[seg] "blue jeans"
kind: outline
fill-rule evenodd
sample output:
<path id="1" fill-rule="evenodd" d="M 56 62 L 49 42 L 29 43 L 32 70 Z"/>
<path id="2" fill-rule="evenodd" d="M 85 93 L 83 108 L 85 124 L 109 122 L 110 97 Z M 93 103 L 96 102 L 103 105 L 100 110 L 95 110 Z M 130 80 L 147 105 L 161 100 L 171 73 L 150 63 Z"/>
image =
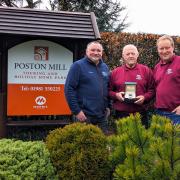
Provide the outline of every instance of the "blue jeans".
<path id="1" fill-rule="evenodd" d="M 180 115 L 178 115 L 174 113 L 165 111 L 158 109 L 157 110 L 156 108 L 155 113 L 161 116 L 164 116 L 170 119 L 171 121 L 172 119 L 173 124 L 180 124 Z"/>

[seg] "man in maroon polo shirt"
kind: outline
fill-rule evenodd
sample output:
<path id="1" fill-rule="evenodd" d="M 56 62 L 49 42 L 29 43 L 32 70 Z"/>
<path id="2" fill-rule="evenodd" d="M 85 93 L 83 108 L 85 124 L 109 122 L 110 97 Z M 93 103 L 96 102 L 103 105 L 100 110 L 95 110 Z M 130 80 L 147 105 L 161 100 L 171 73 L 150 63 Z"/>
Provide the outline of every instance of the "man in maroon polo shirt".
<path id="1" fill-rule="evenodd" d="M 152 71 L 147 66 L 140 64 L 137 63 L 139 54 L 137 49 L 133 44 L 126 45 L 123 49 L 122 56 L 124 63 L 125 64 L 119 67 L 118 67 L 112 71 L 110 78 L 110 83 L 109 94 L 110 96 L 113 100 L 113 107 L 115 110 L 115 114 L 116 118 L 121 118 L 129 116 L 131 113 L 135 113 L 139 112 L 142 116 L 142 124 L 146 127 L 148 126 L 148 122 L 146 110 L 146 106 L 148 102 L 152 99 L 155 93 L 154 86 L 154 81 Z M 135 100 L 135 101 L 130 102 L 125 100 L 125 87 L 128 82 L 130 83 L 128 84 L 135 84 L 136 95 Z"/>
<path id="2" fill-rule="evenodd" d="M 156 99 L 155 103 L 156 113 L 163 116 L 170 118 L 174 124 L 180 124 L 180 56 L 176 56 L 174 53 L 174 43 L 173 39 L 169 36 L 168 35 L 164 35 L 157 40 L 157 50 L 160 57 L 160 61 L 159 62 L 155 67 L 154 71 L 154 75 L 156 90 Z"/>

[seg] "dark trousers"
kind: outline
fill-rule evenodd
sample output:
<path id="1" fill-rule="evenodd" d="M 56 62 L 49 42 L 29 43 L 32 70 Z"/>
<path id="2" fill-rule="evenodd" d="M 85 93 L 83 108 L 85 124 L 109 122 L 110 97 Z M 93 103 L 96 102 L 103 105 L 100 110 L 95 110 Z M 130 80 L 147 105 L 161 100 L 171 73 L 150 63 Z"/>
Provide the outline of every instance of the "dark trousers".
<path id="1" fill-rule="evenodd" d="M 102 130 L 104 134 L 108 134 L 108 118 L 105 116 L 101 118 L 94 116 L 92 116 L 86 115 L 87 118 L 85 122 L 88 124 L 91 124 L 96 125 Z M 74 120 L 75 122 L 79 122 L 79 121 L 74 115 Z"/>
<path id="2" fill-rule="evenodd" d="M 141 117 L 141 121 L 142 125 L 144 125 L 146 129 L 148 128 L 149 124 L 148 123 L 148 119 L 147 112 L 145 111 L 141 112 L 136 112 L 136 113 L 140 113 Z M 118 119 L 119 119 L 130 116 L 130 114 L 135 114 L 135 113 L 131 113 L 119 111 L 115 111 L 115 118 Z"/>
<path id="3" fill-rule="evenodd" d="M 102 131 L 106 134 L 108 130 L 108 121 L 106 117 L 99 118 L 91 116 L 87 116 L 87 118 L 86 122 L 89 124 L 97 125 L 101 130 L 102 128 Z"/>

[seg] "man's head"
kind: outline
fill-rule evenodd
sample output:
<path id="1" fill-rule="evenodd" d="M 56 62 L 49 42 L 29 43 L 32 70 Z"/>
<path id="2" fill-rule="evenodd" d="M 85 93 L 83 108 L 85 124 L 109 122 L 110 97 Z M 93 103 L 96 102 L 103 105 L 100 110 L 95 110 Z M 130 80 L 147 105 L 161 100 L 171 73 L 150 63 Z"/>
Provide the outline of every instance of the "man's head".
<path id="1" fill-rule="evenodd" d="M 125 63 L 127 67 L 132 68 L 137 64 L 137 61 L 139 54 L 137 49 L 136 46 L 132 45 L 133 44 L 129 44 L 125 46 L 124 47 L 122 53 L 122 55 L 124 62 Z"/>
<path id="2" fill-rule="evenodd" d="M 167 35 L 165 35 L 161 37 L 157 40 L 157 47 L 158 53 L 160 57 L 163 62 L 168 62 L 172 57 L 174 53 L 174 43 L 173 39 L 169 36 Z"/>
<path id="3" fill-rule="evenodd" d="M 98 64 L 100 59 L 102 58 L 103 47 L 102 46 L 99 42 L 95 41 L 91 42 L 87 45 L 86 51 L 86 54 L 89 59 L 96 64 Z"/>

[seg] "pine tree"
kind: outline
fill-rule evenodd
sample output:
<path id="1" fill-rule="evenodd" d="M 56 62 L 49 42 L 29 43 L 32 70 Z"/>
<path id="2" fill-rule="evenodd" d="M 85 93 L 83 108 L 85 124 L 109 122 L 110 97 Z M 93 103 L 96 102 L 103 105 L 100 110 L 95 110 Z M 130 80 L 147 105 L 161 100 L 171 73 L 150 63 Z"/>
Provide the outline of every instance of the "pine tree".
<path id="1" fill-rule="evenodd" d="M 130 24 L 126 23 L 127 18 L 127 15 L 123 16 L 122 17 L 122 12 L 126 9 L 121 3 L 119 0 L 114 1 L 114 0 L 66 0 L 49 0 L 51 8 L 51 10 L 66 11 L 72 11 L 89 13 L 90 12 L 94 12 L 96 16 L 99 29 L 101 32 L 104 31 L 120 32 L 125 29 Z"/>
<path id="2" fill-rule="evenodd" d="M 180 176 L 180 139 L 180 130 L 179 126 L 173 126 L 169 120 L 163 117 L 159 116 L 153 116 L 151 126 L 149 129 L 145 129 L 141 124 L 141 118 L 139 114 L 134 115 L 136 116 L 131 115 L 130 117 L 124 118 L 116 122 L 117 128 L 117 134 L 109 138 L 109 146 L 111 153 L 110 159 L 114 173 L 114 179 L 123 179 L 144 180 L 148 179 L 161 180 L 177 180 Z"/>
<path id="3" fill-rule="evenodd" d="M 21 7 L 26 8 L 36 8 L 41 2 L 42 4 L 42 0 L 0 0 L 0 6 L 14 7 L 18 7 L 16 8 L 20 7 L 21 9 Z"/>

